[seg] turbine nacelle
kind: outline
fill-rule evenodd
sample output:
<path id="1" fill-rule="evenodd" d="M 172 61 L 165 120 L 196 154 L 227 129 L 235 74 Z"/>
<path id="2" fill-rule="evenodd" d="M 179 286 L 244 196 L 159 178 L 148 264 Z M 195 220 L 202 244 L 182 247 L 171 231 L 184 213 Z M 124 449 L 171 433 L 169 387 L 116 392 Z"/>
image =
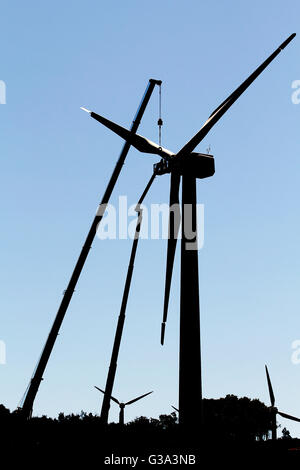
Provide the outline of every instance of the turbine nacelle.
<path id="1" fill-rule="evenodd" d="M 212 155 L 200 153 L 193 152 L 183 157 L 173 157 L 167 160 L 162 159 L 159 163 L 154 164 L 154 173 L 160 175 L 173 172 L 179 173 L 177 174 L 181 175 L 190 175 L 200 179 L 206 178 L 214 175 L 215 171 L 215 167 L 214 158 Z"/>

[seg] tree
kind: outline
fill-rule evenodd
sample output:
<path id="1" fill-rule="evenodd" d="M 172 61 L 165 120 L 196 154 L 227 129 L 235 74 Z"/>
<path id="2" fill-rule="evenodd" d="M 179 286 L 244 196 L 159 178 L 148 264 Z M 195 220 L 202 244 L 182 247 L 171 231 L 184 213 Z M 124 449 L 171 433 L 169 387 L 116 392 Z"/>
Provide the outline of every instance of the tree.
<path id="1" fill-rule="evenodd" d="M 281 439 L 292 439 L 291 435 L 290 434 L 289 430 L 288 430 L 284 427 L 282 430 L 282 435 Z"/>

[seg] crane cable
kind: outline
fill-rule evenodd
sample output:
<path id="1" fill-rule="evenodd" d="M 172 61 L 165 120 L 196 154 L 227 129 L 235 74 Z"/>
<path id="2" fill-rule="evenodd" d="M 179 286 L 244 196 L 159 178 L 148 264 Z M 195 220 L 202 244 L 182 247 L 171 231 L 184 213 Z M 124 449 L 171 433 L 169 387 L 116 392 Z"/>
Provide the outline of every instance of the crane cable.
<path id="1" fill-rule="evenodd" d="M 159 129 L 159 145 L 161 148 L 161 133 L 163 122 L 161 116 L 161 82 L 159 85 L 159 117 L 157 122 Z"/>

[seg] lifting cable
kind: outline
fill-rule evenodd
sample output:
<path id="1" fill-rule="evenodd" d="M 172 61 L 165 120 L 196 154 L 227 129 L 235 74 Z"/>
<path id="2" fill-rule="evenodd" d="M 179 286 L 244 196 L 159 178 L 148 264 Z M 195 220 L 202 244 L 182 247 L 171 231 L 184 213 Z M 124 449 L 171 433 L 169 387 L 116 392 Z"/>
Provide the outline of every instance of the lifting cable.
<path id="1" fill-rule="evenodd" d="M 163 122 L 161 116 L 161 82 L 159 85 L 159 117 L 157 123 L 157 124 L 159 128 L 159 145 L 161 148 L 161 133 Z"/>

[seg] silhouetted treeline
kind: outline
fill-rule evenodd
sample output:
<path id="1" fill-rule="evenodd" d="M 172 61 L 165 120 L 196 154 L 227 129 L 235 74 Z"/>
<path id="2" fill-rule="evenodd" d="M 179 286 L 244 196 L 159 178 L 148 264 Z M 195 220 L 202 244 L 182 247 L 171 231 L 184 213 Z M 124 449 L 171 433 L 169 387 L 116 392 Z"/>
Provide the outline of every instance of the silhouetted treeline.
<path id="1" fill-rule="evenodd" d="M 99 416 L 84 412 L 66 415 L 62 412 L 55 419 L 44 416 L 25 421 L 19 412 L 11 412 L 0 404 L 0 428 L 6 432 L 2 433 L 2 449 L 13 459 L 20 459 L 22 464 L 29 459 L 55 459 L 57 455 L 69 461 L 83 460 L 93 462 L 97 458 L 101 464 L 106 456 L 117 455 L 135 455 L 146 456 L 152 454 L 173 454 L 198 453 L 199 457 L 206 451 L 212 453 L 217 448 L 220 455 L 229 451 L 253 454 L 254 451 L 274 450 L 274 443 L 267 441 L 271 428 L 271 410 L 258 400 L 251 400 L 247 397 L 239 398 L 233 395 L 227 395 L 224 399 L 203 399 L 203 424 L 201 432 L 199 423 L 195 422 L 193 428 L 183 434 L 178 427 L 177 413 L 163 414 L 156 418 L 139 417 L 121 427 L 116 423 L 111 423 L 107 426 L 101 425 Z M 276 449 L 286 449 L 293 444 L 288 431 L 284 429 L 283 437 L 276 444 Z M 294 448 L 298 444 L 293 441 Z"/>

